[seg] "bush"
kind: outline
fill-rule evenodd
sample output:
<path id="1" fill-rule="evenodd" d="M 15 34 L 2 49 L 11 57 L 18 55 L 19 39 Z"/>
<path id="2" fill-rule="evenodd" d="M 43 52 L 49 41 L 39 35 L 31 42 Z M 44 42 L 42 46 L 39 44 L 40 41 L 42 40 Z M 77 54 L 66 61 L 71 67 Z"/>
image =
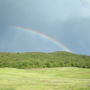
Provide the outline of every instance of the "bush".
<path id="1" fill-rule="evenodd" d="M 45 53 L 35 52 L 37 53 L 33 52 L 35 53 L 0 53 L 0 67 L 4 67 L 19 68 L 26 68 L 24 69 L 31 68 L 43 68 L 50 67 L 48 68 L 53 67 L 77 67 L 86 68 L 90 68 L 90 56 L 80 55 L 70 53 L 66 52 L 59 52 L 49 53 Z"/>

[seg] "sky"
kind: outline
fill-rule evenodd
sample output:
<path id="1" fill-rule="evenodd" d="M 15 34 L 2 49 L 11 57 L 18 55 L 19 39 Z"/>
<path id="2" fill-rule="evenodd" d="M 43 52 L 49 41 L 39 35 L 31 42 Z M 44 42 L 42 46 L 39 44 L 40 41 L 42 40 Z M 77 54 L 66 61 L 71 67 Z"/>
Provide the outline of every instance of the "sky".
<path id="1" fill-rule="evenodd" d="M 62 51 L 66 49 L 61 46 L 62 47 L 60 47 L 46 38 L 43 38 L 38 35 L 33 34 L 30 32 L 26 30 L 19 30 L 13 26 L 20 26 L 24 28 L 30 28 L 35 31 L 40 32 L 56 40 L 61 43 L 73 52 L 77 53 L 82 54 L 90 55 L 90 0 L 0 0 L 0 52 L 36 52 L 34 51 L 41 52 L 45 52 Z"/>

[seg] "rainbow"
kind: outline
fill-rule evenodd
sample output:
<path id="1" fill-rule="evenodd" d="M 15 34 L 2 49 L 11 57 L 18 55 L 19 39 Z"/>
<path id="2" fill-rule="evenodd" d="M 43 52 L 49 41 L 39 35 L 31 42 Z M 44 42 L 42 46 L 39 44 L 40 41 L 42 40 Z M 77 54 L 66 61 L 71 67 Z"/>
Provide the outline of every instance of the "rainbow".
<path id="1" fill-rule="evenodd" d="M 62 43 L 55 39 L 45 34 L 35 30 L 32 30 L 32 29 L 19 26 L 12 26 L 16 29 L 19 30 L 23 30 L 28 31 L 33 34 L 36 35 L 40 36 L 41 37 L 50 41 L 55 44 L 61 48 L 62 48 L 66 51 L 68 52 L 72 52 L 69 48 Z"/>

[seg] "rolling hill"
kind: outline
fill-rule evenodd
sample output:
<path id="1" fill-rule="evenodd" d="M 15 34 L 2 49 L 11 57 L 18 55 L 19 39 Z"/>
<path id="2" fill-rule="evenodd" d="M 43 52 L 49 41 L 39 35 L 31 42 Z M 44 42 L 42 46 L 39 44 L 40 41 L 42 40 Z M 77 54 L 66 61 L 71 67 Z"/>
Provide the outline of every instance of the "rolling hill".
<path id="1" fill-rule="evenodd" d="M 33 52 L 17 53 L 11 53 L 1 52 L 0 55 L 0 68 L 4 67 L 17 68 L 27 69 L 32 68 L 43 68 L 50 67 L 48 68 L 55 67 L 75 67 L 86 68 L 90 68 L 90 56 L 82 55 L 80 55 L 72 53 L 61 51 L 62 52 L 58 51 L 57 52 L 47 53 L 37 52 Z"/>

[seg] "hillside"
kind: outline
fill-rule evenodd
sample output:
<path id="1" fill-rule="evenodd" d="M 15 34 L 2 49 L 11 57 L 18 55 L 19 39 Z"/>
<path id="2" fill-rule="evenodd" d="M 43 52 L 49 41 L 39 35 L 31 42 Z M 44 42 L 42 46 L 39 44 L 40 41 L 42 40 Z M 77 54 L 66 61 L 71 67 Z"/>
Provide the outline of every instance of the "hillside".
<path id="1" fill-rule="evenodd" d="M 34 52 L 18 53 L 7 53 L 1 52 L 0 55 L 0 65 L 1 69 L 3 67 L 18 68 L 27 68 L 25 69 L 32 68 L 38 68 L 53 67 L 77 67 L 86 68 L 90 68 L 90 56 L 82 55 L 80 55 L 72 53 L 64 52 L 58 52 L 60 51 L 56 52 L 50 53 Z"/>

